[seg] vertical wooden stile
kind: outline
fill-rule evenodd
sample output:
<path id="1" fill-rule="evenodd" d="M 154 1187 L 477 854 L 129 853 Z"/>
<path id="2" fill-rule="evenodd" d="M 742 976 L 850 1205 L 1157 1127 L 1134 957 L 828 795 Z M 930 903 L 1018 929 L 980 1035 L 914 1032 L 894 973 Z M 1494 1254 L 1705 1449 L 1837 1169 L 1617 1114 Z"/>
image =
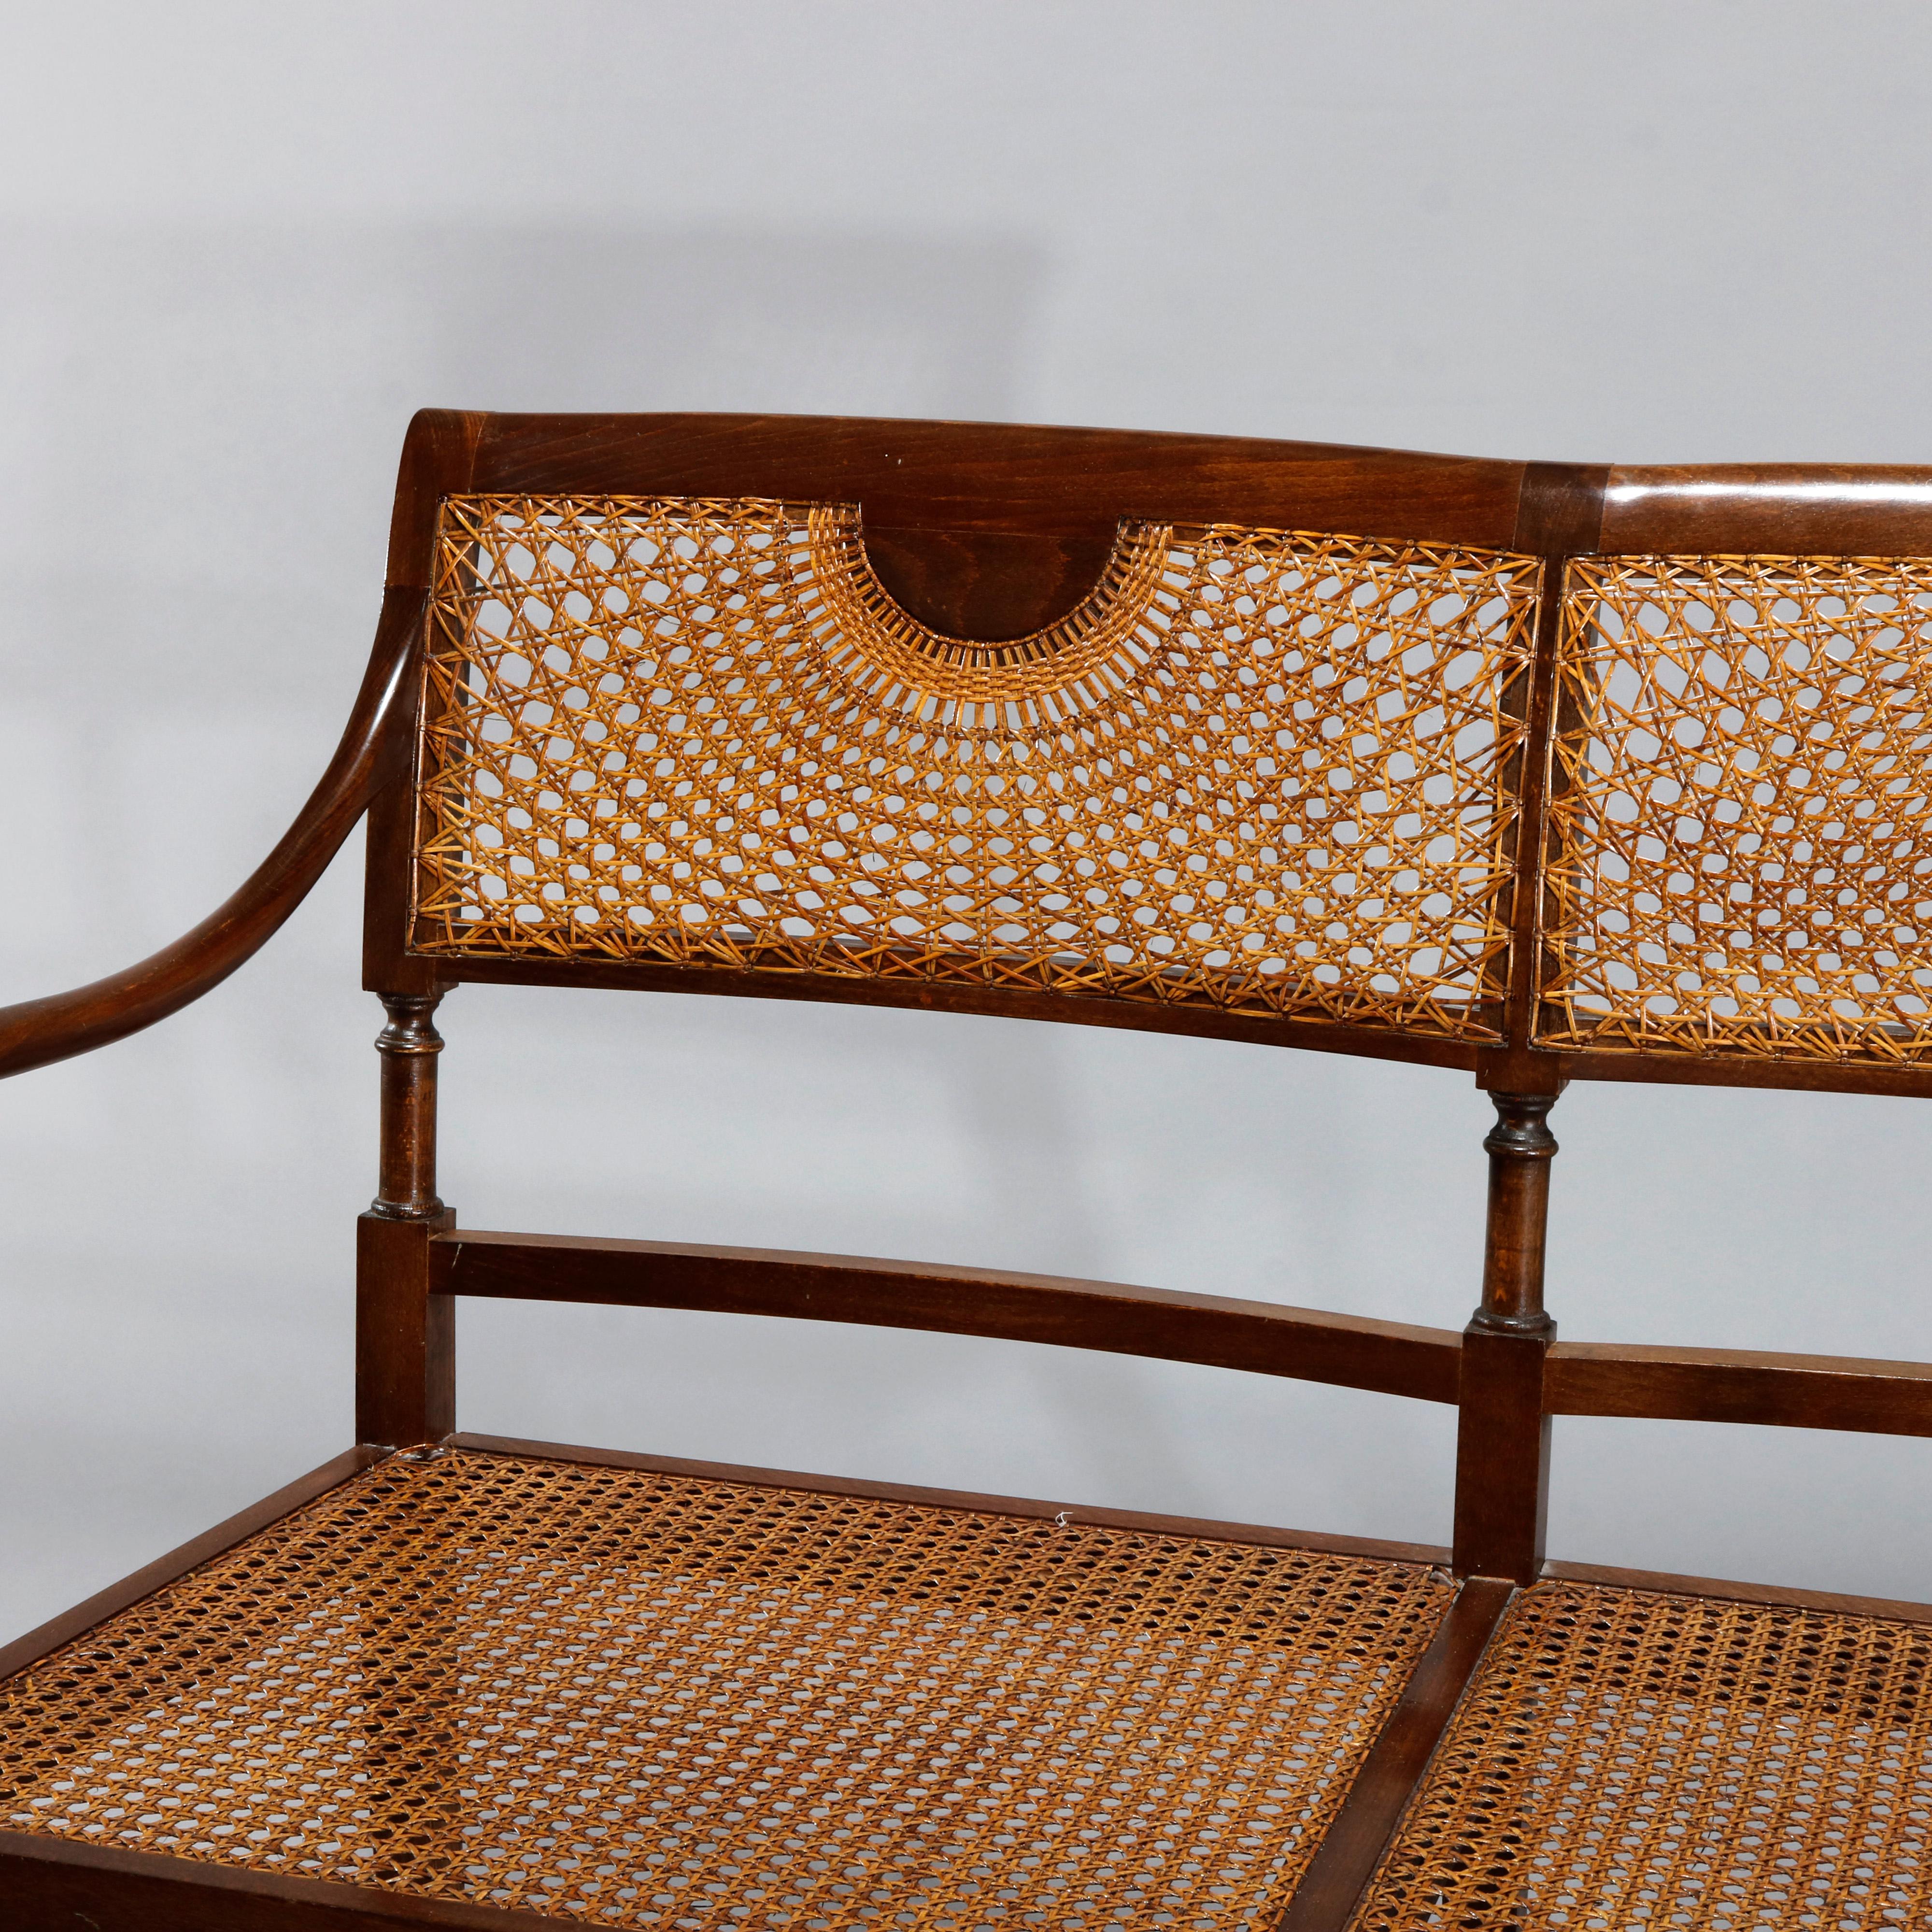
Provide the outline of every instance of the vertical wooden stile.
<path id="1" fill-rule="evenodd" d="M 436 1193 L 436 1058 L 444 1044 L 434 1024 L 436 995 L 382 995 L 389 1022 L 375 1042 L 382 1057 L 380 1184 L 377 1196 L 358 1222 L 357 1440 L 398 1447 L 439 1439 L 454 1429 L 454 1299 L 431 1291 L 431 1243 L 434 1235 L 454 1226 L 454 1216 Z"/>
<path id="2" fill-rule="evenodd" d="M 437 1058 L 443 1045 L 433 1016 L 448 986 L 433 963 L 411 956 L 416 842 L 426 724 L 422 632 L 418 632 L 410 700 L 398 711 L 398 776 L 372 798 L 368 825 L 363 983 L 381 999 L 389 1022 L 375 1042 L 381 1059 L 380 1176 L 376 1197 L 358 1222 L 356 1422 L 358 1442 L 401 1447 L 438 1439 L 454 1430 L 454 1299 L 434 1292 L 432 1238 L 455 1222 L 436 1191 Z M 403 454 L 392 532 L 388 580 L 428 594 L 436 581 L 436 526 L 440 503 L 448 494 L 468 487 L 482 418 L 428 410 L 413 420 Z"/>
<path id="3" fill-rule="evenodd" d="M 1484 1141 L 1490 1167 L 1481 1301 L 1464 1332 L 1461 1362 L 1454 1562 L 1457 1574 L 1531 1582 L 1543 1567 L 1552 1430 L 1544 1407 L 1544 1364 L 1556 1325 L 1544 1306 L 1544 1273 L 1550 1162 L 1558 1149 L 1546 1118 L 1564 1084 L 1555 1058 L 1532 1051 L 1544 942 L 1552 736 L 1559 700 L 1557 670 L 1566 559 L 1594 550 L 1600 532 L 1607 470 L 1597 466 L 1531 464 L 1523 474 L 1514 548 L 1543 558 L 1540 603 L 1522 752 L 1512 773 L 1519 800 L 1509 918 L 1511 936 L 1503 1046 L 1484 1053 L 1478 1077 L 1495 1104 L 1498 1121 Z"/>
<path id="4" fill-rule="evenodd" d="M 1552 1427 L 1543 1402 L 1544 1358 L 1556 1328 L 1542 1304 L 1550 1166 L 1558 1146 L 1546 1123 L 1555 1096 L 1494 1094 L 1498 1122 L 1484 1141 L 1490 1167 L 1482 1301 L 1464 1331 L 1461 1360 L 1454 1563 L 1456 1573 L 1528 1583 L 1540 1572 L 1544 1556 Z"/>

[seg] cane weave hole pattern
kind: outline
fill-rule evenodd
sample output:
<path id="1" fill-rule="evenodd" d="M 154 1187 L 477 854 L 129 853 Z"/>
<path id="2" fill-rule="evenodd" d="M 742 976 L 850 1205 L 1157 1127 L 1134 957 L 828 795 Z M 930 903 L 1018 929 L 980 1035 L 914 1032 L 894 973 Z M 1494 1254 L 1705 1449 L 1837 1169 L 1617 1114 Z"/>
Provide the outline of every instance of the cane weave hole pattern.
<path id="1" fill-rule="evenodd" d="M 1534 560 L 1492 554 L 1233 529 L 1124 526 L 1101 584 L 1068 620 L 1017 643 L 979 645 L 928 631 L 891 602 L 866 560 L 855 510 L 752 500 L 472 499 L 445 505 L 435 598 L 415 944 L 430 952 L 584 957 L 986 985 L 1293 1014 L 1450 1035 L 1492 1038 L 1509 938 L 1498 909 L 1515 807 L 1498 795 L 1498 770 L 1517 743 L 1538 580 Z"/>
<path id="2" fill-rule="evenodd" d="M 1680 1927 L 1701 1932 L 1904 1932 L 1932 1921 L 1932 1628 L 1854 1616 L 1554 1582 L 1535 1586 L 1512 1606 L 1354 1922 L 1354 1932 L 1482 1927 L 1592 1932 Z"/>
<path id="3" fill-rule="evenodd" d="M 1418 1565 L 469 1452 L 419 1451 L 380 1465 L 9 1682 L 0 1714 L 6 1826 L 183 1857 L 564 1915 L 602 1925 L 686 1928 L 1268 1928 L 1450 1600 L 1445 1584 Z"/>
<path id="4" fill-rule="evenodd" d="M 1932 844 L 1926 834 L 1932 799 L 1932 561 L 1666 556 L 1571 565 L 1563 644 L 1564 716 L 1555 745 L 1553 982 L 1546 987 L 1541 1037 L 1551 1043 L 1784 1058 L 1921 1061 L 1932 1045 Z"/>

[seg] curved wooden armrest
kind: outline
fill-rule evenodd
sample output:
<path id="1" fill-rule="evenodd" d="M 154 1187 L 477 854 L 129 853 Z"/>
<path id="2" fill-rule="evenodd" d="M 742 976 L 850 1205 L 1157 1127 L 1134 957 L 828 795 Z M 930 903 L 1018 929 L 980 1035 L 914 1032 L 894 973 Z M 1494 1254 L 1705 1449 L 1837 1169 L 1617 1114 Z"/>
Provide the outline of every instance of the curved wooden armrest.
<path id="1" fill-rule="evenodd" d="M 393 728 L 428 596 L 422 590 L 387 590 L 368 667 L 340 742 L 320 781 L 281 841 L 237 891 L 193 930 L 142 962 L 87 986 L 0 1008 L 0 1077 L 20 1072 L 92 1050 L 142 1030 L 200 998 L 241 966 L 277 931 L 311 889 L 374 795 L 407 756 L 404 734 Z"/>

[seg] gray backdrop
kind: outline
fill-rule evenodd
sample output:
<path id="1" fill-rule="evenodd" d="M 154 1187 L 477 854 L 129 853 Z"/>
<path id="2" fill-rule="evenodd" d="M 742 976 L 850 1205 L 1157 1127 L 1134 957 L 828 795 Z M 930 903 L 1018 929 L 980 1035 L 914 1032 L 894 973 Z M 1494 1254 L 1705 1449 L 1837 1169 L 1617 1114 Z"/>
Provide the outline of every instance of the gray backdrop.
<path id="1" fill-rule="evenodd" d="M 5 671 L 4 998 L 52 990 L 122 964 L 198 919 L 266 850 L 322 766 L 356 685 L 375 613 L 394 459 L 412 407 L 756 409 L 980 417 L 1240 432 L 1562 459 L 1932 458 L 1925 383 L 1929 34 L 1920 4 L 290 4 L 14 6 L 0 77 L 0 640 Z M 1458 1325 L 1475 1297 L 1487 1106 L 1460 1075 L 985 1019 L 470 987 L 446 1002 L 445 1190 L 474 1224 L 861 1251 L 1100 1276 Z M 351 1224 L 374 1185 L 376 1003 L 357 990 L 359 837 L 279 938 L 220 992 L 151 1034 L 1 1091 L 5 1473 L 0 1632 L 35 1622 L 344 1447 L 350 1434 Z M 1425 1406 L 1206 1371 L 968 1340 L 644 1312 L 476 1305 L 463 1310 L 463 1422 L 495 1432 L 1400 1538 L 1446 1538 L 1453 1416 Z M 1550 1298 L 1570 1337 L 1927 1355 L 1932 1110 L 1899 1100 L 1580 1088 L 1560 1103 Z M 1558 1425 L 1552 1548 L 1568 1557 L 1892 1594 L 1932 1596 L 1923 1502 L 1932 1444 L 1574 1420 Z"/>

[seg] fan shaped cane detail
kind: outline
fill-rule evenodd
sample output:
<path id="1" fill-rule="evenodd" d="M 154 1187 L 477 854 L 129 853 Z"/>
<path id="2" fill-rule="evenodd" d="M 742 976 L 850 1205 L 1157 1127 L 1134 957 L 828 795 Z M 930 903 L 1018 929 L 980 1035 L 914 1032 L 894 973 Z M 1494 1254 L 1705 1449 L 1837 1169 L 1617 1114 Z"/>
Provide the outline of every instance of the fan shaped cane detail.
<path id="1" fill-rule="evenodd" d="M 1514 809 L 1498 788 L 1499 764 L 1518 742 L 1538 566 L 1507 554 L 1223 527 L 1124 526 L 1102 584 L 1066 620 L 1016 644 L 942 638 L 894 606 L 865 563 L 855 510 L 752 500 L 465 498 L 445 506 L 436 587 L 416 944 L 425 951 L 584 957 L 990 984 L 1298 1015 L 1490 1038 L 1508 935 L 1498 909 Z"/>

